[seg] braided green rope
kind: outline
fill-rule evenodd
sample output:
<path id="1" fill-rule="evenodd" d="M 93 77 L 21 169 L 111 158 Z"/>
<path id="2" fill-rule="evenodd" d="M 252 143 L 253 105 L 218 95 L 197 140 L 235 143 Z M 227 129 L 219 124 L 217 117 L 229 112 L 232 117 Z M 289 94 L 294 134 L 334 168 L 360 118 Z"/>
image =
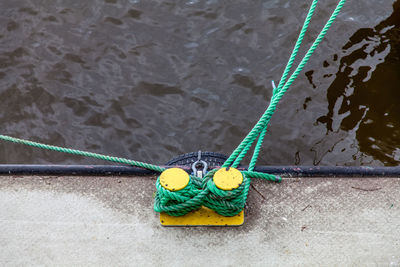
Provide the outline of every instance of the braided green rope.
<path id="1" fill-rule="evenodd" d="M 299 49 L 302 43 L 304 37 L 306 33 L 311 19 L 315 10 L 318 0 L 313 0 L 308 13 L 307 15 L 304 23 L 295 45 L 289 59 L 281 78 L 278 86 L 276 90 L 276 91 L 280 91 L 280 90 L 284 85 L 286 81 L 287 77 L 292 66 Z"/>
<path id="2" fill-rule="evenodd" d="M 318 0 L 313 0 L 300 33 L 293 50 L 280 80 L 278 87 L 273 89 L 273 95 L 277 93 L 284 85 L 286 81 L 288 75 L 302 42 L 305 34 L 307 30 L 311 19 L 315 10 Z M 249 171 L 253 170 L 256 164 L 257 159 L 262 146 L 263 140 L 265 136 L 267 128 L 267 124 L 259 135 L 256 146 L 253 153 L 249 167 Z"/>
<path id="3" fill-rule="evenodd" d="M 249 133 L 242 141 L 239 145 L 225 162 L 222 167 L 234 166 L 231 164 L 233 163 L 236 165 L 241 161 L 247 152 L 251 145 L 260 134 L 261 131 L 267 127 L 272 116 L 276 109 L 277 105 L 285 93 L 302 70 L 317 47 L 322 40 L 343 6 L 346 0 L 340 0 L 334 11 L 314 42 L 313 43 L 293 73 L 287 81 L 283 86 L 280 84 L 281 88 L 278 88 L 272 96 L 270 103 L 267 109 L 253 128 Z M 298 49 L 298 47 L 296 44 L 293 55 L 287 66 L 291 66 Z M 305 23 L 309 23 L 310 16 L 307 16 Z M 309 12 L 314 12 L 311 7 Z M 313 4 L 316 2 L 314 0 Z M 284 73 L 286 73 L 286 69 Z M 285 78 L 284 76 L 281 78 Z"/>
<path id="4" fill-rule="evenodd" d="M 110 156 L 89 152 L 73 149 L 49 145 L 22 139 L 20 139 L 4 135 L 0 135 L 0 140 L 8 141 L 11 142 L 30 146 L 60 152 L 77 155 L 99 159 L 107 161 L 115 162 L 134 166 L 144 168 L 158 172 L 162 172 L 166 169 L 152 164 L 145 163 L 124 158 Z"/>
<path id="5" fill-rule="evenodd" d="M 201 181 L 196 177 L 191 176 L 189 183 L 186 187 L 181 190 L 177 191 L 170 191 L 164 188 L 160 183 L 160 177 L 157 178 L 156 187 L 157 191 L 155 199 L 154 208 L 155 212 L 165 212 L 172 216 L 181 216 L 193 210 L 200 208 L 202 204 L 202 201 L 207 192 L 202 192 L 201 187 Z M 186 202 L 191 201 L 190 205 Z"/>
<path id="6" fill-rule="evenodd" d="M 160 178 L 157 179 L 156 186 L 157 190 L 154 205 L 154 210 L 157 212 L 164 212 L 172 216 L 181 216 L 186 214 L 203 206 L 207 207 L 215 211 L 219 214 L 225 216 L 233 216 L 242 211 L 246 202 L 251 181 L 251 178 L 260 178 L 275 182 L 281 182 L 281 177 L 269 174 L 250 171 L 242 171 L 243 181 L 241 185 L 235 189 L 227 191 L 219 189 L 214 183 L 213 177 L 217 169 L 214 169 L 207 173 L 207 175 L 203 178 L 192 176 L 190 176 L 190 182 L 186 187 L 178 191 L 170 191 L 162 187 L 160 183 Z"/>
<path id="7" fill-rule="evenodd" d="M 224 216 L 233 216 L 242 211 L 246 202 L 251 180 L 243 171 L 243 181 L 238 188 L 229 191 L 221 190 L 214 184 L 213 177 L 214 173 L 218 170 L 212 170 L 203 178 L 199 178 L 194 176 L 190 176 L 190 182 L 184 189 L 177 191 L 170 191 L 162 187 L 158 177 L 156 184 L 157 191 L 154 204 L 154 210 L 157 212 L 164 212 L 172 216 L 181 216 L 186 214 L 203 206 L 207 207 Z"/>
<path id="8" fill-rule="evenodd" d="M 190 176 L 190 184 L 181 190 L 172 192 L 165 189 L 161 186 L 158 178 L 156 184 L 157 191 L 155 199 L 154 210 L 158 212 L 166 212 L 171 215 L 176 216 L 180 216 L 198 208 L 203 205 L 212 209 L 224 216 L 233 216 L 239 213 L 244 207 L 250 186 L 251 178 L 259 178 L 277 182 L 281 182 L 281 177 L 269 174 L 256 172 L 253 171 L 255 166 L 270 119 L 282 97 L 302 70 L 316 48 L 323 38 L 338 14 L 346 0 L 340 0 L 331 16 L 310 48 L 288 80 L 286 79 L 292 66 L 316 6 L 318 0 L 313 0 L 299 36 L 280 81 L 278 88 L 274 88 L 270 103 L 267 109 L 253 128 L 225 162 L 222 167 L 237 167 L 249 150 L 256 139 L 258 138 L 249 167 L 249 171 L 242 171 L 243 177 L 243 183 L 236 189 L 229 191 L 225 191 L 217 188 L 213 181 L 212 177 L 217 170 L 212 170 L 202 179 L 194 176 Z M 0 140 L 8 141 L 54 151 L 95 158 L 144 168 L 159 172 L 163 172 L 165 168 L 150 164 L 132 160 L 73 149 L 49 145 L 16 138 L 4 135 L 0 135 Z"/>
<path id="9" fill-rule="evenodd" d="M 255 167 L 258 156 L 261 149 L 262 144 L 266 133 L 267 127 L 265 127 L 261 132 L 258 138 L 255 149 L 254 150 L 253 155 L 250 162 L 248 170 L 251 171 L 253 171 Z"/>

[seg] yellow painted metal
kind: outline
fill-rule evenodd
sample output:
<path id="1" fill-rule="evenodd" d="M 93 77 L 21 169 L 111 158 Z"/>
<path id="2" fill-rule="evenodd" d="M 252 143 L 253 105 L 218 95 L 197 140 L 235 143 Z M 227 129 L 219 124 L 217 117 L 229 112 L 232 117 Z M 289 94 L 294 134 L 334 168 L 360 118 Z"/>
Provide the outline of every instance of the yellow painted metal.
<path id="1" fill-rule="evenodd" d="M 191 212 L 185 215 L 181 216 L 171 216 L 165 213 L 160 213 L 160 219 L 161 225 L 166 226 L 241 226 L 244 222 L 244 213 L 243 209 L 239 214 L 231 217 L 226 217 L 219 214 L 212 210 L 205 207 L 201 207 L 200 209 Z"/>
<path id="2" fill-rule="evenodd" d="M 243 181 L 243 177 L 242 173 L 238 170 L 234 168 L 230 167 L 231 168 L 222 168 L 217 171 L 213 176 L 213 180 L 215 184 L 218 188 L 223 190 L 228 191 L 238 188 Z"/>
<path id="3" fill-rule="evenodd" d="M 160 184 L 166 189 L 170 191 L 178 191 L 184 188 L 189 184 L 190 178 L 187 172 L 182 169 L 178 168 L 171 168 L 162 172 L 160 176 Z"/>
<path id="4" fill-rule="evenodd" d="M 166 213 L 160 213 L 160 221 L 163 226 L 241 226 L 244 222 L 244 211 L 242 211 L 238 214 L 234 216 L 228 217 L 223 216 L 204 206 L 199 209 L 182 216 L 171 216 Z M 177 191 L 183 189 L 189 183 L 190 177 L 184 170 L 177 168 L 172 168 L 164 171 L 160 176 L 160 184 L 165 188 L 171 191 Z M 243 181 L 243 177 L 240 171 L 234 168 L 224 168 L 217 171 L 214 175 L 213 180 L 217 187 L 223 190 L 232 190 L 239 187 L 239 186 Z"/>

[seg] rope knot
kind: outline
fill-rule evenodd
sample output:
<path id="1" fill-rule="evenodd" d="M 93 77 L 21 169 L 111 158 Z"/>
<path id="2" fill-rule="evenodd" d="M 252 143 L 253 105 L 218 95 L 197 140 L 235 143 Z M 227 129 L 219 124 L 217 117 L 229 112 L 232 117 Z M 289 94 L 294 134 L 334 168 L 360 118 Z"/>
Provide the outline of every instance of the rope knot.
<path id="1" fill-rule="evenodd" d="M 224 168 L 210 171 L 204 178 L 199 178 L 194 176 L 190 176 L 181 169 L 173 168 L 163 172 L 157 180 L 156 185 L 157 190 L 155 200 L 154 209 L 158 212 L 165 212 L 173 216 L 181 216 L 189 212 L 197 209 L 203 206 L 207 207 L 224 216 L 234 216 L 243 210 L 247 197 L 250 184 L 250 179 L 235 168 Z M 180 190 L 171 190 L 176 188 Z M 181 188 L 184 183 L 186 185 Z"/>

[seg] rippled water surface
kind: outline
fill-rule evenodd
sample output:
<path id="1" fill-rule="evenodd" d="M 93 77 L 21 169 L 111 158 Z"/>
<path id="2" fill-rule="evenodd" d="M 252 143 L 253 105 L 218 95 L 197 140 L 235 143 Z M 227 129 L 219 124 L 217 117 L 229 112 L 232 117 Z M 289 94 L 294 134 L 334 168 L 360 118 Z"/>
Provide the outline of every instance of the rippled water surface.
<path id="1" fill-rule="evenodd" d="M 250 1 L 189 0 L 185 1 L 114 0 L 89 1 L 0 1 L 0 133 L 42 142 L 162 164 L 176 155 L 201 149 L 228 154 L 236 147 L 266 108 L 271 94 L 271 80 L 278 81 L 294 44 L 311 1 L 270 0 Z M 400 17 L 400 1 L 376 0 L 372 1 L 348 1 L 324 40 L 295 83 L 284 97 L 271 121 L 259 164 L 292 165 L 397 165 L 400 160 Z M 0 163 L 104 163 L 97 161 L 0 142 Z M 308 48 L 338 1 L 322 0 L 319 4 L 304 43 Z"/>

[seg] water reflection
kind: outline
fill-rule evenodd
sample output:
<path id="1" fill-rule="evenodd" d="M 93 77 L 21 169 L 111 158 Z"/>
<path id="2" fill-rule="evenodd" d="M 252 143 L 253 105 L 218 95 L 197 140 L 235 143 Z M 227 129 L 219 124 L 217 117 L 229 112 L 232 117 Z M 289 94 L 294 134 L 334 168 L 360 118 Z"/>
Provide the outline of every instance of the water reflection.
<path id="1" fill-rule="evenodd" d="M 345 55 L 340 59 L 340 65 L 335 78 L 327 91 L 328 105 L 328 113 L 317 121 L 326 124 L 328 133 L 340 129 L 347 131 L 355 130 L 360 151 L 387 165 L 397 165 L 400 161 L 400 107 L 399 103 L 400 95 L 400 1 L 396 1 L 393 5 L 394 10 L 392 15 L 373 28 L 366 28 L 358 30 L 343 47 Z"/>

